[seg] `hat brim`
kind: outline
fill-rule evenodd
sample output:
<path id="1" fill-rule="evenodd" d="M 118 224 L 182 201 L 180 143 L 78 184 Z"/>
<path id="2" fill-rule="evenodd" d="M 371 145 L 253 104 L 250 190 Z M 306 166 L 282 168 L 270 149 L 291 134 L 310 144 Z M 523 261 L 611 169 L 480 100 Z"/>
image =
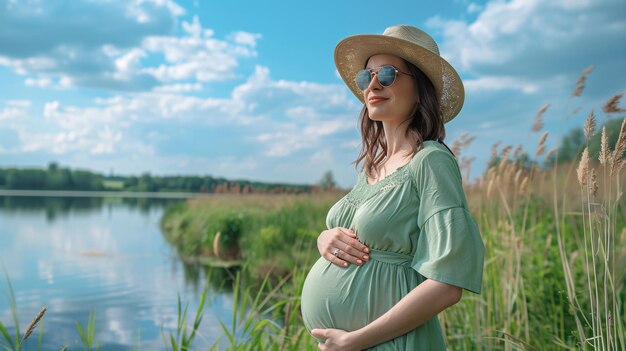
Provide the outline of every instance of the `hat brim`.
<path id="1" fill-rule="evenodd" d="M 461 80 L 455 69 L 443 58 L 427 49 L 406 40 L 384 35 L 371 35 L 367 34 L 351 36 L 344 39 L 335 47 L 334 58 L 336 66 L 341 77 L 352 92 L 360 101 L 364 102 L 362 91 L 356 86 L 355 77 L 358 71 L 364 69 L 367 60 L 372 56 L 378 54 L 389 54 L 402 58 L 418 67 L 431 81 L 436 91 L 436 95 L 439 100 L 444 123 L 449 122 L 460 112 L 464 101 L 464 88 Z"/>

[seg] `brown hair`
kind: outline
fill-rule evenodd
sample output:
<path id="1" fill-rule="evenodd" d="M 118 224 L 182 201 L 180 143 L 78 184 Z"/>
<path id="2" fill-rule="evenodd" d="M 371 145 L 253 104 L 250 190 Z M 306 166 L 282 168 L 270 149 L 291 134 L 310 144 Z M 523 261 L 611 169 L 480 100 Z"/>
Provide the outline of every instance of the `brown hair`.
<path id="1" fill-rule="evenodd" d="M 409 72 L 413 75 L 418 97 L 418 101 L 411 116 L 407 121 L 409 124 L 406 131 L 406 135 L 412 144 L 414 155 L 421 147 L 423 142 L 427 140 L 443 140 L 445 136 L 445 128 L 439 102 L 433 85 L 421 70 L 411 63 L 405 60 Z M 383 125 L 381 121 L 374 121 L 370 119 L 365 103 L 360 114 L 360 126 L 362 137 L 362 145 L 360 153 L 354 163 L 356 168 L 363 161 L 363 169 L 368 177 L 373 178 L 375 173 L 381 166 L 386 157 L 387 147 Z"/>

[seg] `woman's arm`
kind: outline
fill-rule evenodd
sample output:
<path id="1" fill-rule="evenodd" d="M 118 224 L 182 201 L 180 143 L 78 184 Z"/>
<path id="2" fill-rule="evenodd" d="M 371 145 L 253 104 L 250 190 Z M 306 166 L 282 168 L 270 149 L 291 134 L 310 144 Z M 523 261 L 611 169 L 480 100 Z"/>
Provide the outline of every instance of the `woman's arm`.
<path id="1" fill-rule="evenodd" d="M 351 332 L 347 332 L 336 329 L 315 329 L 311 331 L 314 337 L 326 338 L 326 342 L 318 344 L 321 350 L 362 350 L 384 342 L 404 334 L 416 328 L 448 307 L 459 302 L 462 294 L 462 288 L 437 281 L 427 279 L 412 290 L 387 312 L 369 324 L 362 328 Z"/>

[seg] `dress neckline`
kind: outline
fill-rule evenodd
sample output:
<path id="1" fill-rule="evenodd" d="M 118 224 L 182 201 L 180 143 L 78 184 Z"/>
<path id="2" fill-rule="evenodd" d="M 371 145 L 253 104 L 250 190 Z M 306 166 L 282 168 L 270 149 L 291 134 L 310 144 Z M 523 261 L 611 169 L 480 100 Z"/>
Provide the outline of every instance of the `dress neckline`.
<path id="1" fill-rule="evenodd" d="M 366 185 L 369 186 L 375 186 L 380 183 L 385 181 L 388 178 L 392 177 L 397 173 L 399 172 L 409 164 L 410 164 L 415 154 L 414 154 L 409 161 L 402 165 L 398 167 L 392 172 L 388 174 L 383 178 L 379 180 L 374 183 L 370 183 L 368 179 L 367 175 L 364 171 L 364 180 Z"/>
<path id="2" fill-rule="evenodd" d="M 392 172 L 374 183 L 369 183 L 367 175 L 364 170 L 363 173 L 362 171 L 365 186 L 370 187 L 377 187 L 380 183 L 387 182 L 389 178 L 393 178 L 411 163 L 419 152 L 423 150 L 424 146 L 428 143 L 433 142 L 438 142 L 434 140 L 427 140 L 422 143 L 422 147 L 416 152 L 412 155 L 410 160 L 402 165 L 398 167 Z"/>

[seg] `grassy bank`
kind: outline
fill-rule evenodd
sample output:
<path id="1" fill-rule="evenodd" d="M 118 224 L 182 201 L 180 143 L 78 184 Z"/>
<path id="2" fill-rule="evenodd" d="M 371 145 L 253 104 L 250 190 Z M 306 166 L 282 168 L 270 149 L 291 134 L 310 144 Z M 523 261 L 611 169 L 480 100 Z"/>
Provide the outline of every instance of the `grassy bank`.
<path id="1" fill-rule="evenodd" d="M 543 170 L 517 161 L 506 147 L 498 151 L 501 161 L 482 178 L 466 188 L 471 210 L 479 224 L 486 249 L 486 256 L 482 295 L 466 293 L 461 302 L 440 315 L 450 350 L 535 350 L 588 349 L 621 350 L 626 346 L 624 335 L 626 293 L 624 287 L 626 279 L 626 237 L 625 208 L 620 186 L 626 179 L 615 174 L 611 176 L 607 165 L 591 162 L 582 171 L 582 178 L 577 179 L 577 163 L 556 165 Z M 299 338 L 305 333 L 298 312 L 300 291 L 304 276 L 311 263 L 318 257 L 314 239 L 325 228 L 324 221 L 327 210 L 342 194 L 315 197 L 225 197 L 221 199 L 193 200 L 168 211 L 162 223 L 169 240 L 185 255 L 214 254 L 213 245 L 217 232 L 225 233 L 236 222 L 241 258 L 256 276 L 262 277 L 273 268 L 276 276 L 286 279 L 274 293 L 287 316 L 282 329 L 274 329 L 267 337 Z M 592 179 L 592 172 L 600 175 Z"/>
<path id="2" fill-rule="evenodd" d="M 188 201 L 169 208 L 163 216 L 161 223 L 166 240 L 174 246 L 183 257 L 219 258 L 223 261 L 240 260 L 254 268 L 254 275 L 262 279 L 270 270 L 277 276 L 283 276 L 288 273 L 295 267 L 306 267 L 316 258 L 314 252 L 315 240 L 321 231 L 325 229 L 325 216 L 331 205 L 341 197 L 344 193 L 327 193 L 315 195 L 260 195 L 240 196 L 226 195 Z"/>

